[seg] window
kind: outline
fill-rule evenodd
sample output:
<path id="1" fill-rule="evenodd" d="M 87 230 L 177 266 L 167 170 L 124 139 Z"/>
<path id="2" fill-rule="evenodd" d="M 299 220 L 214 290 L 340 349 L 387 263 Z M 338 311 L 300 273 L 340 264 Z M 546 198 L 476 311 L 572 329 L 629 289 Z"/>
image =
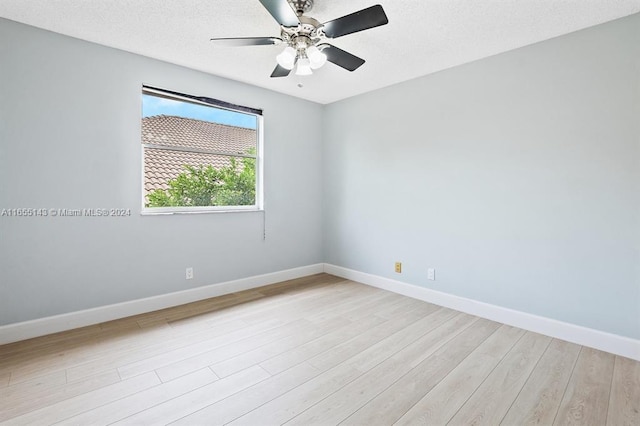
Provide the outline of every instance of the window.
<path id="1" fill-rule="evenodd" d="M 258 210 L 262 208 L 261 127 L 262 121 L 261 110 L 229 104 L 215 99 L 192 96 L 145 86 L 142 91 L 142 102 L 141 139 L 143 154 L 143 213 L 167 213 L 245 210 Z"/>

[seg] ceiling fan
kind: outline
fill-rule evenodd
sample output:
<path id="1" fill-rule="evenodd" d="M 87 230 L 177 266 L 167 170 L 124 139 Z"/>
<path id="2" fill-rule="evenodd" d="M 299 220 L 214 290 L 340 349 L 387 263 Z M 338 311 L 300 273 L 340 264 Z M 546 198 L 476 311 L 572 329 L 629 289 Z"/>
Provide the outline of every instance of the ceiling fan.
<path id="1" fill-rule="evenodd" d="M 281 37 L 214 38 L 210 40 L 220 46 L 249 46 L 286 44 L 285 50 L 276 57 L 278 64 L 272 73 L 270 77 L 286 77 L 296 67 L 295 75 L 311 75 L 313 69 L 318 69 L 328 61 L 333 63 L 349 71 L 353 71 L 360 67 L 366 61 L 356 56 L 330 44 L 323 42 L 326 38 L 331 39 L 387 24 L 388 20 L 382 6 L 376 5 L 324 23 L 305 15 L 313 6 L 314 0 L 258 0 L 281 26 Z"/>

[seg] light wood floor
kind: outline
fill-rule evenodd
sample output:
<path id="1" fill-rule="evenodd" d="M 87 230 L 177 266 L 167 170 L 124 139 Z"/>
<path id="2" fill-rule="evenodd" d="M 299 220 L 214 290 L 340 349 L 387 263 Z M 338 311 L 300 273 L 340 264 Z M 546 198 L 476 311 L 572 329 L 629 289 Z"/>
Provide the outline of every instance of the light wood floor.
<path id="1" fill-rule="evenodd" d="M 323 274 L 310 277 L 0 347 L 0 423 L 22 425 L 157 424 L 205 425 L 314 425 L 469 424 L 506 425 L 543 424 L 640 425 L 640 363 L 631 360 L 443 308 Z"/>

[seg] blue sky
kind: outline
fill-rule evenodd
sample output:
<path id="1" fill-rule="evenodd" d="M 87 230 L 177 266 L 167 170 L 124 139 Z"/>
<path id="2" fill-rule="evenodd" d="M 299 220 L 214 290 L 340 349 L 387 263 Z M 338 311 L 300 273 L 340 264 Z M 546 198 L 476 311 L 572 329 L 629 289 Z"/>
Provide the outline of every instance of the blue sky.
<path id="1" fill-rule="evenodd" d="M 158 115 L 171 115 L 207 121 L 252 129 L 256 129 L 257 121 L 255 115 L 247 114 L 194 104 L 143 94 L 142 105 L 143 117 Z"/>

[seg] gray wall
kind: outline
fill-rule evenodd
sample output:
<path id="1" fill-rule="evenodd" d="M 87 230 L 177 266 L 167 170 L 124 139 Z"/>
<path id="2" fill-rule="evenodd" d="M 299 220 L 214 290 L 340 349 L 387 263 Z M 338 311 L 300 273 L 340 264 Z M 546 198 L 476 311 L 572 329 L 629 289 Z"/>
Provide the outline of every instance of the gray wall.
<path id="1" fill-rule="evenodd" d="M 322 109 L 319 105 L 124 52 L 69 38 L 0 19 L 0 208 L 131 208 L 133 216 L 124 218 L 30 218 L 0 217 L 0 325 L 151 296 L 321 262 L 322 258 L 321 226 L 322 184 L 321 167 Z M 262 239 L 263 215 L 258 212 L 141 217 L 141 156 L 140 141 L 141 91 L 142 83 L 265 109 L 266 242 Z M 185 281 L 185 267 L 194 266 L 195 280 Z M 292 109 L 308 119 L 304 122 L 289 119 Z"/>
<path id="2" fill-rule="evenodd" d="M 513 309 L 635 338 L 640 338 L 640 88 L 640 14 L 330 105 L 325 110 L 324 168 L 325 172 L 325 260 L 334 264 Z M 403 261 L 403 274 L 393 273 L 393 261 Z M 436 268 L 436 281 L 427 281 L 427 267 Z"/>

